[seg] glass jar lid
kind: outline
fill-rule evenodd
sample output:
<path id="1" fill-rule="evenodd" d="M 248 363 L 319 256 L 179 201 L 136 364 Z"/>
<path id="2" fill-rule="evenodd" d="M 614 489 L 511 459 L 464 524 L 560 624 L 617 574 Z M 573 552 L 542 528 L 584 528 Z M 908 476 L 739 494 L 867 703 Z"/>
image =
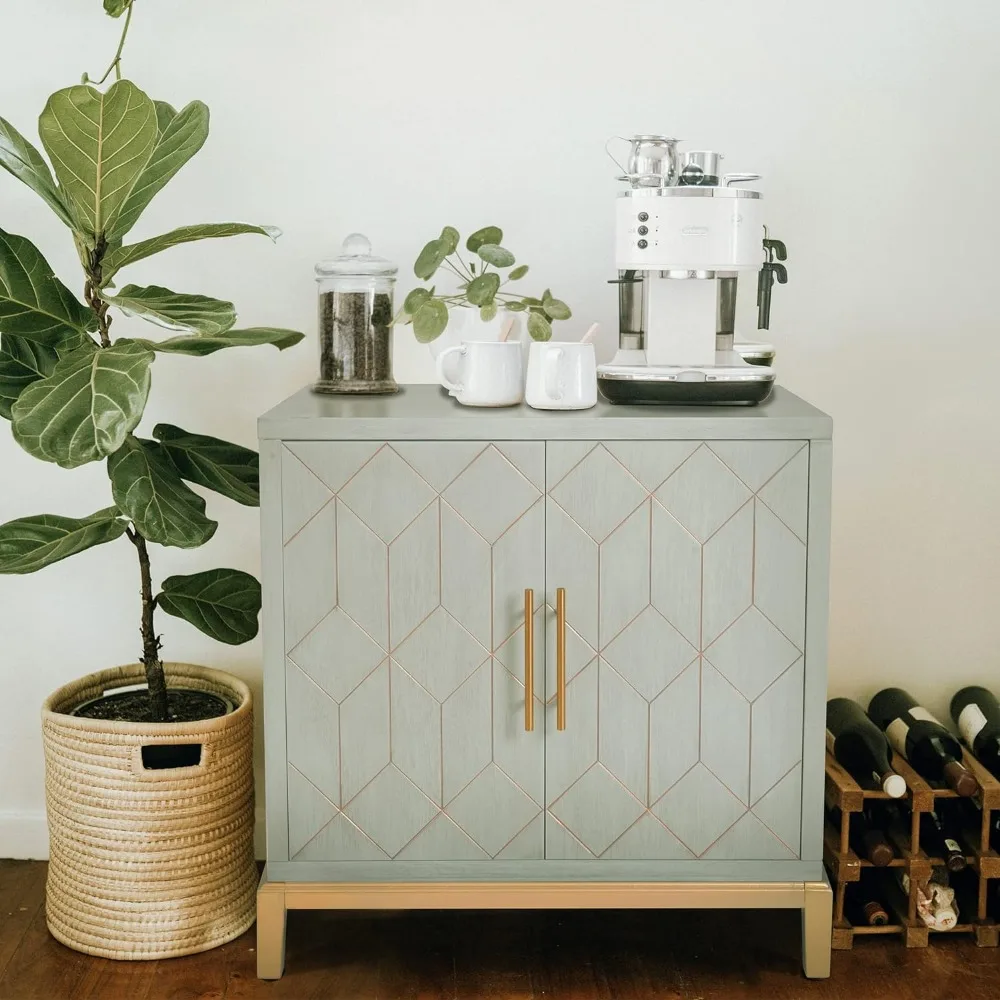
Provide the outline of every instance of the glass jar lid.
<path id="1" fill-rule="evenodd" d="M 342 254 L 320 262 L 314 267 L 318 277 L 342 275 L 359 275 L 392 276 L 398 272 L 398 266 L 391 261 L 373 254 L 370 241 L 362 233 L 352 233 L 345 238 L 342 245 Z"/>

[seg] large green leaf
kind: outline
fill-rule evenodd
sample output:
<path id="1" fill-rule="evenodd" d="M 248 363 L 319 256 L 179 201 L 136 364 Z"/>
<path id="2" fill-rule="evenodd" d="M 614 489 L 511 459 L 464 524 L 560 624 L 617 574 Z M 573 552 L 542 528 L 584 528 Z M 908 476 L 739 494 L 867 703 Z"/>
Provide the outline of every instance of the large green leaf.
<path id="1" fill-rule="evenodd" d="M 81 519 L 68 518 L 57 515 L 39 515 L 22 518 L 0 525 L 0 574 L 25 574 L 34 572 L 93 546 L 114 540 L 124 533 L 126 526 L 116 507 L 111 507 Z"/>
<path id="2" fill-rule="evenodd" d="M 466 296 L 469 302 L 477 306 L 482 306 L 492 302 L 500 286 L 500 276 L 492 272 L 477 277 L 470 282 L 466 291 Z"/>
<path id="3" fill-rule="evenodd" d="M 72 229 L 74 224 L 69 207 L 54 181 L 48 166 L 35 147 L 22 136 L 9 122 L 0 117 L 0 165 L 42 197 L 58 217 Z"/>
<path id="4" fill-rule="evenodd" d="M 33 456 L 70 469 L 115 453 L 121 447 L 129 433 L 140 421 L 151 384 L 149 367 L 156 355 L 139 343 L 123 340 L 105 349 L 85 346 L 62 357 L 49 376 L 34 382 L 22 391 L 12 408 L 12 432 L 19 444 Z"/>
<path id="5" fill-rule="evenodd" d="M 284 350 L 300 342 L 305 337 L 301 332 L 280 328 L 249 328 L 240 330 L 229 330 L 219 335 L 194 335 L 173 337 L 159 342 L 142 339 L 136 341 L 149 349 L 164 353 L 180 354 L 191 356 L 205 356 L 226 348 L 271 345 Z"/>
<path id="6" fill-rule="evenodd" d="M 252 575 L 233 569 L 217 569 L 191 575 L 169 577 L 164 581 L 162 591 L 157 597 L 157 604 L 163 611 L 185 620 L 213 639 L 232 645 L 239 645 L 254 638 L 258 631 L 258 617 L 261 606 L 261 586 Z"/>
<path id="7" fill-rule="evenodd" d="M 176 469 L 185 480 L 210 489 L 246 506 L 259 506 L 259 456 L 255 451 L 213 437 L 188 433 L 182 429 L 168 424 L 158 424 L 153 431 L 153 436 L 158 440 Z"/>
<path id="8" fill-rule="evenodd" d="M 129 517 L 147 540 L 164 545 L 188 548 L 200 546 L 212 538 L 218 523 L 205 516 L 205 501 L 185 484 L 160 445 L 155 442 L 142 440 L 129 436 L 122 447 L 108 459 L 108 472 L 112 486 L 112 494 L 120 510 Z"/>
<path id="9" fill-rule="evenodd" d="M 50 375 L 59 357 L 55 350 L 27 339 L 7 334 L 0 334 L 0 415 L 10 420 L 12 405 L 26 387 L 31 383 Z"/>
<path id="10" fill-rule="evenodd" d="M 134 244 L 120 247 L 107 253 L 103 262 L 102 274 L 104 281 L 110 280 L 121 268 L 180 244 L 211 238 L 223 238 L 246 234 L 256 234 L 265 235 L 274 240 L 282 233 L 276 227 L 237 223 L 220 223 L 181 227 L 165 234 Z"/>
<path id="11" fill-rule="evenodd" d="M 199 100 L 190 103 L 178 113 L 164 102 L 156 102 L 154 115 L 158 129 L 155 147 L 134 183 L 118 216 L 109 229 L 109 238 L 121 238 L 130 230 L 153 198 L 202 147 L 209 133 L 209 108 Z"/>
<path id="12" fill-rule="evenodd" d="M 92 311 L 79 302 L 55 275 L 44 257 L 28 239 L 0 230 L 0 332 L 17 335 L 55 349 L 71 349 L 82 344 L 85 332 L 96 328 L 96 319 Z"/>
<path id="13" fill-rule="evenodd" d="M 103 93 L 92 86 L 82 84 L 58 91 L 51 96 L 39 119 L 39 133 L 61 186 L 72 200 L 79 225 L 90 239 L 111 230 L 157 145 L 157 116 L 153 101 L 130 81 L 120 79 Z"/>
<path id="14" fill-rule="evenodd" d="M 235 324 L 236 314 L 233 303 L 205 296 L 177 293 L 161 286 L 142 287 L 132 284 L 124 286 L 115 296 L 105 296 L 105 300 L 131 315 L 138 315 L 157 325 L 173 331 L 211 335 L 223 334 Z"/>

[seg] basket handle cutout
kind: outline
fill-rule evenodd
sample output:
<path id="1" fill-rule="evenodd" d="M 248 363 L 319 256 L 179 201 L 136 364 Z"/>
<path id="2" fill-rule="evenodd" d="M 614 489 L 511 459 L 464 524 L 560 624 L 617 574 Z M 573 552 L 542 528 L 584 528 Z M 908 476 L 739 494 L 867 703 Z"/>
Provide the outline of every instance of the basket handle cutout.
<path id="1" fill-rule="evenodd" d="M 158 743 L 141 746 L 141 762 L 144 770 L 169 770 L 197 766 L 202 764 L 204 745 L 200 743 L 181 743 L 175 744 Z"/>

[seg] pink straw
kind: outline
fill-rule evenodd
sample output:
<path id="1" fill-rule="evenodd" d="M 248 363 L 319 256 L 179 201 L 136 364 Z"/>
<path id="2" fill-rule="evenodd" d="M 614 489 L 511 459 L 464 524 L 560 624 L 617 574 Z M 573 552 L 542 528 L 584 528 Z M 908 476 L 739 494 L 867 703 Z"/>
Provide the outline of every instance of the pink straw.
<path id="1" fill-rule="evenodd" d="M 599 329 L 599 323 L 594 323 L 585 333 L 580 342 L 584 344 L 591 342 Z"/>

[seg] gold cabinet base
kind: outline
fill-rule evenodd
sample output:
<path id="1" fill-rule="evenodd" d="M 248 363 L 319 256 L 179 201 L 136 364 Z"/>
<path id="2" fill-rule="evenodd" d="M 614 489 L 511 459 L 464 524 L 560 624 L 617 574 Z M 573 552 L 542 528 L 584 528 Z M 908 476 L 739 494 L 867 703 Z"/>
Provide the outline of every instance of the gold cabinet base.
<path id="1" fill-rule="evenodd" d="M 266 867 L 257 892 L 257 942 L 258 978 L 280 979 L 284 968 L 286 911 L 292 909 L 408 910 L 413 909 L 585 909 L 673 908 L 680 909 L 788 908 L 802 910 L 803 971 L 808 978 L 827 978 L 830 972 L 832 893 L 827 882 L 705 882 L 701 883 L 547 882 L 416 882 L 394 883 L 316 883 L 268 881 Z"/>

